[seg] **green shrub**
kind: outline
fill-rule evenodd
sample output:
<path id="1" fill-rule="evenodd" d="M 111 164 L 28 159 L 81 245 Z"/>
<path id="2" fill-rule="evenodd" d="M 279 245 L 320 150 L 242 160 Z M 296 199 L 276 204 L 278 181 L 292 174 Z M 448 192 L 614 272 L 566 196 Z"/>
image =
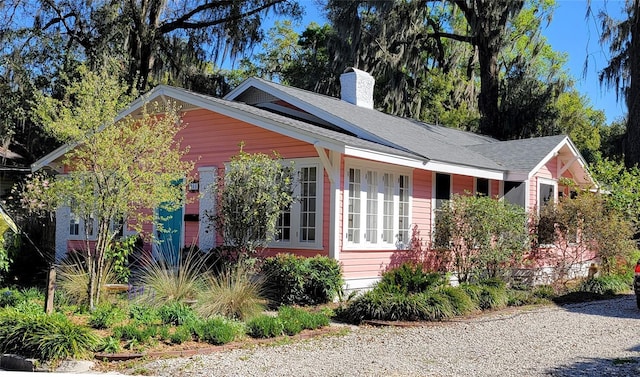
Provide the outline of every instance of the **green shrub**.
<path id="1" fill-rule="evenodd" d="M 287 335 L 295 335 L 306 329 L 315 329 L 329 325 L 329 319 L 324 313 L 312 313 L 301 308 L 296 308 L 288 306 L 283 306 L 278 309 L 278 318 L 282 324 L 284 333 Z"/>
<path id="2" fill-rule="evenodd" d="M 88 324 L 92 327 L 98 329 L 103 329 L 111 327 L 116 323 L 122 321 L 127 317 L 123 310 L 118 307 L 111 304 L 99 304 L 94 311 L 90 313 Z"/>
<path id="3" fill-rule="evenodd" d="M 341 292 L 342 280 L 340 265 L 336 260 L 321 256 L 317 256 L 310 258 L 301 257 L 290 254 L 280 254 L 275 257 L 267 258 L 262 265 L 262 272 L 265 277 L 265 287 L 269 298 L 277 305 L 316 305 L 330 302 Z"/>
<path id="4" fill-rule="evenodd" d="M 466 291 L 458 287 L 454 287 L 446 286 L 448 287 L 443 287 L 439 290 L 443 295 L 447 296 L 452 306 L 453 312 L 457 315 L 462 315 L 467 314 L 474 311 L 479 308 L 469 296 Z"/>
<path id="5" fill-rule="evenodd" d="M 157 310 L 155 308 L 144 305 L 130 305 L 129 308 L 129 318 L 139 322 L 148 324 L 160 322 L 161 320 Z"/>
<path id="6" fill-rule="evenodd" d="M 245 332 L 241 323 L 221 317 L 215 317 L 193 323 L 192 330 L 197 336 L 200 341 L 203 341 L 211 344 L 218 345 L 229 343 L 233 341 Z"/>
<path id="7" fill-rule="evenodd" d="M 246 324 L 248 333 L 251 337 L 256 338 L 270 338 L 279 336 L 284 333 L 284 326 L 280 318 L 266 315 L 260 315 L 249 320 Z"/>
<path id="8" fill-rule="evenodd" d="M 24 301 L 24 297 L 20 291 L 8 288 L 4 288 L 0 290 L 0 307 L 14 307 L 20 302 Z"/>
<path id="9" fill-rule="evenodd" d="M 480 308 L 480 301 L 482 292 L 482 288 L 476 284 L 464 283 L 459 286 L 461 290 L 462 290 L 469 296 L 473 303 L 476 307 Z"/>
<path id="10" fill-rule="evenodd" d="M 26 313 L 11 309 L 6 309 L 0 312 L 0 352 L 7 353 L 14 353 L 26 357 L 39 359 L 43 361 L 54 360 L 60 360 L 68 357 L 79 358 L 84 356 L 96 347 L 99 341 L 96 335 L 87 328 L 73 323 L 62 314 L 56 313 L 49 315 L 42 313 Z"/>
<path id="11" fill-rule="evenodd" d="M 117 338 L 110 336 L 109 337 L 103 338 L 100 342 L 99 346 L 97 348 L 99 351 L 107 353 L 116 353 L 121 352 L 122 348 L 120 344 L 120 340 Z"/>
<path id="12" fill-rule="evenodd" d="M 193 309 L 189 306 L 183 303 L 177 302 L 173 302 L 158 308 L 158 314 L 162 323 L 166 325 L 173 325 L 177 326 L 182 325 L 186 323 L 195 319 L 196 315 Z"/>
<path id="13" fill-rule="evenodd" d="M 22 312 L 22 313 L 39 314 L 43 314 L 44 312 L 44 304 L 33 301 L 20 301 L 15 307 L 16 310 Z"/>
<path id="14" fill-rule="evenodd" d="M 144 324 L 134 322 L 121 326 L 113 327 L 112 332 L 113 336 L 121 340 L 126 341 L 134 341 L 140 344 L 144 344 L 149 343 L 152 336 L 158 330 L 155 330 L 155 326 L 145 326 Z"/>
<path id="15" fill-rule="evenodd" d="M 631 288 L 631 282 L 623 276 L 615 275 L 603 275 L 605 276 L 594 277 L 583 281 L 578 288 L 578 291 L 587 292 L 610 296 L 628 292 Z"/>
<path id="16" fill-rule="evenodd" d="M 180 326 L 176 327 L 174 332 L 169 335 L 168 338 L 171 342 L 172 343 L 177 344 L 181 344 L 187 341 L 192 340 L 192 333 L 191 329 L 187 326 Z"/>
<path id="17" fill-rule="evenodd" d="M 556 296 L 555 289 L 550 285 L 540 285 L 535 287 L 534 287 L 532 292 L 535 297 L 542 299 L 548 299 L 548 300 L 552 299 Z"/>
<path id="18" fill-rule="evenodd" d="M 508 302 L 508 297 L 504 286 L 501 287 L 493 285 L 480 285 L 481 289 L 481 293 L 479 297 L 479 307 L 484 310 L 493 309 L 500 309 L 506 307 Z"/>
<path id="19" fill-rule="evenodd" d="M 169 327 L 167 326 L 157 326 L 157 336 L 159 340 L 170 340 L 170 334 Z"/>
<path id="20" fill-rule="evenodd" d="M 278 317 L 283 325 L 284 334 L 291 336 L 300 333 L 304 328 L 301 319 L 301 314 L 297 310 L 290 307 L 282 306 L 279 310 Z"/>
<path id="21" fill-rule="evenodd" d="M 310 305 L 315 305 L 330 302 L 338 295 L 341 294 L 343 282 L 341 268 L 339 262 L 328 257 L 316 256 L 317 257 L 307 258 L 306 262 L 310 271 L 310 275 L 305 286 L 305 292 L 310 298 Z"/>
<path id="22" fill-rule="evenodd" d="M 381 281 L 376 285 L 375 289 L 391 293 L 402 293 L 406 294 L 423 292 L 427 290 L 441 286 L 445 283 L 442 275 L 438 273 L 432 273 L 424 271 L 421 265 L 409 263 L 404 263 L 398 267 L 383 273 Z"/>
<path id="23" fill-rule="evenodd" d="M 323 327 L 328 326 L 330 321 L 329 316 L 323 312 L 313 313 L 305 311 L 302 311 L 299 318 L 302 324 L 303 329 L 311 329 L 309 330 L 317 329 Z"/>
<path id="24" fill-rule="evenodd" d="M 198 297 L 198 302 L 196 306 L 196 310 L 199 315 L 205 318 L 220 315 L 233 319 L 245 320 L 261 313 L 266 308 L 266 301 L 263 297 L 264 293 L 263 281 L 250 273 L 247 268 L 240 265 L 226 267 L 217 277 L 211 274 L 204 278 L 205 282 L 205 287 Z"/>

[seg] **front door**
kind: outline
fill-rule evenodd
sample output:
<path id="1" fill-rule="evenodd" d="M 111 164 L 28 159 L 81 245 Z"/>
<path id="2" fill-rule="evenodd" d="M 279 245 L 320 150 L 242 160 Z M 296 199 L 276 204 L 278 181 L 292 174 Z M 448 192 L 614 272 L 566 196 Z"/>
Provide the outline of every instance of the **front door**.
<path id="1" fill-rule="evenodd" d="M 182 243 L 183 225 L 184 211 L 183 206 L 173 211 L 169 211 L 163 208 L 158 208 L 157 212 L 158 220 L 158 224 L 156 234 L 158 242 L 157 249 L 159 256 L 165 259 L 166 262 L 172 265 L 176 265 L 179 260 Z M 177 183 L 181 184 L 182 182 Z"/>

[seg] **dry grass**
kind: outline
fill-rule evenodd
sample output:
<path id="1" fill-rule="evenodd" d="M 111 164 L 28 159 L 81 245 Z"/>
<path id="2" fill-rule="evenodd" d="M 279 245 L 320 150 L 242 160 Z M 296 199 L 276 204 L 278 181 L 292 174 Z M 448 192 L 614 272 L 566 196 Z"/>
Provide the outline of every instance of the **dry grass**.
<path id="1" fill-rule="evenodd" d="M 79 253 L 70 253 L 68 257 L 61 264 L 57 272 L 57 279 L 56 283 L 57 289 L 63 291 L 71 303 L 77 305 L 88 305 L 88 296 L 89 276 L 86 264 L 84 261 L 84 256 Z M 117 277 L 113 268 L 113 264 L 107 261 L 103 283 L 106 284 L 117 283 Z M 101 297 L 105 298 L 105 288 L 101 292 Z"/>
<path id="2" fill-rule="evenodd" d="M 196 308 L 197 313 L 201 316 L 206 318 L 217 315 L 222 315 L 229 318 L 244 320 L 251 318 L 261 313 L 266 308 L 266 301 L 263 297 L 263 281 L 252 274 L 244 267 L 238 265 L 226 269 L 217 276 L 209 274 L 205 277 L 205 288 L 200 294 Z"/>
<path id="3" fill-rule="evenodd" d="M 159 307 L 165 304 L 173 302 L 181 302 L 196 299 L 198 295 L 204 288 L 204 281 L 203 276 L 206 271 L 205 264 L 203 259 L 192 254 L 183 260 L 176 261 L 175 258 L 165 258 L 162 254 L 154 258 L 145 265 L 138 277 L 139 284 L 144 285 L 145 291 L 139 300 L 148 305 L 155 307 Z"/>

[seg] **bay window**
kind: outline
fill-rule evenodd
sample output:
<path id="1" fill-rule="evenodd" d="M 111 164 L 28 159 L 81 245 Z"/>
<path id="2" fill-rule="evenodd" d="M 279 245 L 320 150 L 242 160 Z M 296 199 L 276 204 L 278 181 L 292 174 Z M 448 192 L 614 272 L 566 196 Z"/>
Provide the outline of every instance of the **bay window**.
<path id="1" fill-rule="evenodd" d="M 409 242 L 410 212 L 410 184 L 409 175 L 380 169 L 354 166 L 347 168 L 345 177 L 347 182 L 344 184 L 347 189 L 345 215 L 345 235 L 346 245 L 355 248 L 379 248 L 383 249 L 398 248 L 403 249 L 407 247 Z"/>

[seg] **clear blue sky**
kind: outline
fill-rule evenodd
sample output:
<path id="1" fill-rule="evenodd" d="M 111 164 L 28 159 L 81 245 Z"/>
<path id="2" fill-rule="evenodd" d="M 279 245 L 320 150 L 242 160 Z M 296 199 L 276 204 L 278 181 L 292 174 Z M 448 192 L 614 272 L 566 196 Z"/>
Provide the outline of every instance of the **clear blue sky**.
<path id="1" fill-rule="evenodd" d="M 620 19 L 624 0 L 591 0 L 592 7 L 594 14 L 588 21 L 585 17 L 587 0 L 557 0 L 557 6 L 550 24 L 543 28 L 542 32 L 554 50 L 568 54 L 566 68 L 574 79 L 577 90 L 587 97 L 594 108 L 605 112 L 608 124 L 626 113 L 626 107 L 621 101 L 617 104 L 615 92 L 611 89 L 599 86 L 598 73 L 606 65 L 609 56 L 608 49 L 599 45 L 599 37 L 600 27 L 596 17 L 598 11 L 603 9 Z M 315 0 L 299 0 L 307 12 L 296 30 L 301 31 L 312 21 L 322 24 L 326 22 Z M 584 72 L 585 62 L 588 58 L 587 72 Z"/>
<path id="2" fill-rule="evenodd" d="M 596 16 L 599 11 L 603 9 L 617 19 L 621 19 L 624 1 L 616 0 L 592 0 L 592 9 L 594 14 L 589 20 L 585 18 L 587 8 L 586 1 L 578 0 L 557 0 L 557 8 L 554 13 L 552 21 L 543 31 L 543 35 L 547 37 L 549 43 L 555 51 L 563 52 L 568 55 L 567 68 L 575 80 L 577 90 L 588 98 L 595 109 L 603 110 L 606 114 L 608 124 L 626 113 L 626 106 L 621 99 L 617 103 L 615 90 L 600 85 L 598 78 L 598 72 L 607 65 L 607 61 L 610 55 L 607 47 L 600 46 L 599 41 L 600 26 Z M 587 71 L 583 69 L 588 58 Z"/>

